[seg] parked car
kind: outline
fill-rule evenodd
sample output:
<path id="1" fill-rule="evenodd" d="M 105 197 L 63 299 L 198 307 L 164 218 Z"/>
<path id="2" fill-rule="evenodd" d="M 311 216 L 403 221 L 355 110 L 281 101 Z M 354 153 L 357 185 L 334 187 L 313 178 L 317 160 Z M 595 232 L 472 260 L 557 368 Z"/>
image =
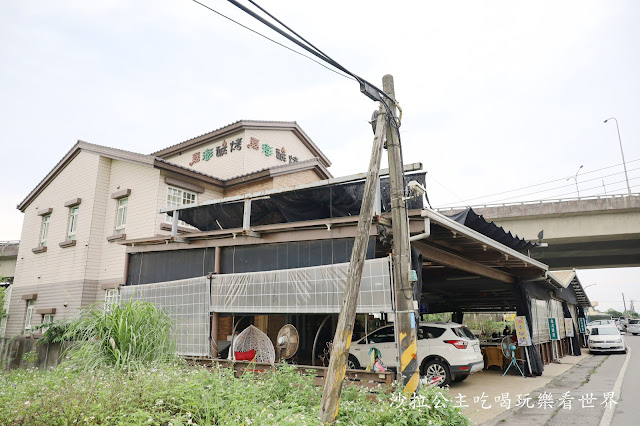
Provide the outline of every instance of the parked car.
<path id="1" fill-rule="evenodd" d="M 628 325 L 628 321 L 629 319 L 625 317 L 621 317 L 619 318 L 620 324 L 624 327 L 625 331 Z"/>
<path id="2" fill-rule="evenodd" d="M 600 326 L 593 326 L 588 338 L 588 346 L 591 353 L 602 352 L 621 352 L 626 353 L 626 348 L 624 339 L 617 327 L 610 325 L 604 325 Z"/>
<path id="3" fill-rule="evenodd" d="M 624 324 L 619 319 L 615 319 L 614 321 L 616 326 L 620 332 L 624 332 L 625 328 Z"/>
<path id="4" fill-rule="evenodd" d="M 483 358 L 478 340 L 468 328 L 458 323 L 446 322 L 421 322 L 418 331 L 417 354 L 421 376 L 425 377 L 430 383 L 440 378 L 440 386 L 448 385 L 453 381 L 460 382 L 466 379 L 469 375 L 482 369 L 484 365 Z M 380 351 L 382 362 L 388 367 L 396 367 L 396 351 L 394 329 L 393 325 L 387 325 L 354 342 L 350 347 L 349 368 L 363 368 L 370 363 L 369 348 L 374 347 Z"/>
<path id="5" fill-rule="evenodd" d="M 617 327 L 614 320 L 610 319 L 605 319 L 601 320 L 595 320 L 588 323 L 586 327 L 587 334 L 589 334 L 592 328 L 596 326 L 608 326 Z"/>
<path id="6" fill-rule="evenodd" d="M 628 322 L 627 329 L 626 331 L 631 334 L 636 335 L 640 334 L 640 319 L 629 319 Z"/>

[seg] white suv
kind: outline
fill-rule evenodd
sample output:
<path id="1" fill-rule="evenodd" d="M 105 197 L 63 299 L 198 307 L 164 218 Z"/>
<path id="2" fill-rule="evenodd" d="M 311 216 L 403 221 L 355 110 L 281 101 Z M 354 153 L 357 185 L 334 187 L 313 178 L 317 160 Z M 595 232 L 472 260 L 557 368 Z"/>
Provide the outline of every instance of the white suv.
<path id="1" fill-rule="evenodd" d="M 627 332 L 636 335 L 640 334 L 640 319 L 629 319 L 628 322 L 627 328 Z"/>
<path id="2" fill-rule="evenodd" d="M 478 340 L 468 328 L 460 324 L 449 322 L 421 322 L 418 329 L 418 347 L 417 354 L 420 371 L 420 375 L 425 377 L 429 383 L 441 378 L 440 385 L 447 385 L 454 381 L 459 382 L 464 380 L 471 374 L 483 369 L 484 363 Z M 350 347 L 349 368 L 359 368 L 367 366 L 370 362 L 369 351 L 371 347 L 377 348 L 381 354 L 382 362 L 388 367 L 396 367 L 396 351 L 394 329 L 393 325 L 387 325 L 352 343 Z"/>

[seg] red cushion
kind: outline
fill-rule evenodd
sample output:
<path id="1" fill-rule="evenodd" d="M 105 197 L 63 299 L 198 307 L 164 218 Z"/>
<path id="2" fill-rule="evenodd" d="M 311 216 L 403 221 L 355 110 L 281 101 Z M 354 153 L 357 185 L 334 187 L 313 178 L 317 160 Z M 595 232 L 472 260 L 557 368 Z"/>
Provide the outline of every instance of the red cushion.
<path id="1" fill-rule="evenodd" d="M 253 348 L 252 350 L 244 352 L 238 352 L 234 351 L 235 360 L 240 361 L 250 361 L 254 360 L 255 356 L 255 351 Z"/>

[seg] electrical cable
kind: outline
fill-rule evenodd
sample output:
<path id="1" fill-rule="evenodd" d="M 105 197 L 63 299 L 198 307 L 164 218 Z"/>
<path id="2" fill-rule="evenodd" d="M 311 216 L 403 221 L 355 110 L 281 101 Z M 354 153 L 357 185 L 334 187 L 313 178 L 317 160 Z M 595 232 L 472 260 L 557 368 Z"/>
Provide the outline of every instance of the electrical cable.
<path id="1" fill-rule="evenodd" d="M 263 34 L 229 17 L 206 5 L 202 3 L 197 0 L 191 0 L 194 2 L 209 10 L 230 21 L 260 36 L 286 49 L 291 51 L 312 61 L 332 72 L 347 79 L 357 81 L 352 77 L 341 73 L 331 68 L 311 57 L 295 50 L 275 40 L 270 38 Z"/>
<path id="2" fill-rule="evenodd" d="M 350 71 L 331 58 L 281 21 L 252 0 L 248 1 L 253 5 L 298 38 L 297 39 L 271 23 L 235 0 L 227 0 L 232 4 L 289 40 L 318 58 L 348 75 L 352 77 L 360 84 L 362 92 L 373 100 L 381 102 L 387 112 L 387 119 L 390 125 L 395 131 L 397 135 L 400 157 L 400 162 L 402 181 L 402 187 L 404 188 L 406 178 L 405 178 L 403 157 L 401 147 L 401 137 L 399 129 L 400 125 L 399 120 L 392 111 L 390 105 L 382 98 L 385 98 L 402 112 L 397 102 L 381 90 L 374 85 Z M 195 0 L 193 1 L 218 14 L 223 15 L 209 7 Z M 405 214 L 408 222 L 408 213 L 405 207 Z M 371 93 L 371 89 L 375 89 L 376 93 Z M 425 192 L 427 201 L 429 204 L 428 197 Z M 292 49 L 288 49 L 298 53 L 300 53 Z"/>
<path id="3" fill-rule="evenodd" d="M 548 189 L 532 192 L 525 194 L 520 195 L 493 201 L 490 203 L 499 203 L 517 198 L 525 197 L 531 195 L 537 194 L 573 186 L 572 183 L 567 184 Z M 598 180 L 604 177 L 610 177 L 619 175 L 625 172 L 619 172 L 612 174 L 603 176 L 599 176 L 591 179 L 583 180 L 582 183 L 592 182 L 593 181 Z M 640 168 L 630 169 L 630 171 L 640 170 Z M 567 179 L 566 177 L 562 179 Z"/>
<path id="4" fill-rule="evenodd" d="M 485 196 L 481 196 L 467 199 L 458 200 L 457 203 L 462 203 L 475 200 L 484 198 L 488 198 L 494 196 L 522 190 L 534 187 L 548 184 L 560 181 L 567 179 L 567 177 L 560 178 L 545 182 L 531 185 L 515 189 L 500 192 L 491 194 Z M 593 173 L 611 168 L 617 167 L 623 165 L 621 163 L 610 166 L 583 173 L 582 175 Z M 635 160 L 627 161 L 626 164 L 632 163 L 640 160 L 639 158 Z"/>
<path id="5" fill-rule="evenodd" d="M 542 198 L 541 201 L 546 200 L 555 199 L 556 197 L 560 197 L 566 195 L 570 195 L 574 193 L 575 191 L 571 192 L 557 195 L 552 197 Z M 583 189 L 583 193 L 584 192 L 595 189 L 600 189 L 600 185 L 589 188 Z M 580 197 L 582 198 L 595 197 L 593 196 L 605 195 L 605 194 L 601 192 L 599 193 L 594 194 L 587 196 Z M 610 185 L 621 184 L 619 183 L 624 183 L 627 181 L 625 180 L 621 180 L 623 181 L 619 181 L 611 183 Z M 628 179 L 631 181 L 631 180 L 640 179 L 640 176 L 635 178 Z M 635 185 L 628 187 L 630 188 L 634 188 L 640 185 Z M 615 190 L 622 190 L 626 189 L 626 187 L 624 187 Z"/>
<path id="6" fill-rule="evenodd" d="M 235 0 L 226 0 L 262 23 L 304 49 L 310 53 L 352 77 L 360 83 L 362 92 L 373 100 L 380 101 L 382 96 L 394 103 L 396 102 L 389 97 L 386 93 L 371 83 L 348 70 L 337 62 L 326 55 L 310 43 L 296 33 L 268 12 L 251 0 L 251 3 L 267 14 L 302 40 L 309 45 L 304 44 L 299 40 L 286 33 L 265 19 L 241 4 Z M 377 96 L 373 97 L 370 91 L 366 90 L 367 86 L 377 92 Z"/>

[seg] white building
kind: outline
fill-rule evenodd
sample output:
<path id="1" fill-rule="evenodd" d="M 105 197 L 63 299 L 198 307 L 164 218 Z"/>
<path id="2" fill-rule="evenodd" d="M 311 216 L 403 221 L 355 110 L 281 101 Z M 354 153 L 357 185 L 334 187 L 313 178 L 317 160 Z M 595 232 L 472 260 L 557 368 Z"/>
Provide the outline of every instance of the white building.
<path id="1" fill-rule="evenodd" d="M 45 322 L 72 317 L 80 308 L 109 297 L 126 280 L 126 248 L 117 242 L 126 239 L 146 238 L 171 233 L 170 218 L 158 212 L 161 208 L 193 203 L 268 189 L 285 187 L 329 178 L 329 160 L 295 122 L 238 121 L 225 127 L 147 155 L 78 141 L 71 149 L 17 207 L 25 215 L 9 305 L 5 337 L 31 333 L 32 328 Z M 187 233 L 196 229 L 181 225 L 178 232 Z"/>

